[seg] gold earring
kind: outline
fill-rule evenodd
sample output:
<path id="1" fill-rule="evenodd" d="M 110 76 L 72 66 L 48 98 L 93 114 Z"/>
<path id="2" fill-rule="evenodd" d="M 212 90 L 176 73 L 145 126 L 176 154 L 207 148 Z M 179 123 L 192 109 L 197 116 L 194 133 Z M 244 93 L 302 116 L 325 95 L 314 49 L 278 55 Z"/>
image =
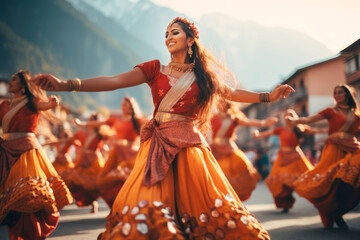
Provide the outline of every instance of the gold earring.
<path id="1" fill-rule="evenodd" d="M 188 51 L 189 56 L 191 59 L 193 52 L 191 48 L 191 46 L 189 46 Z"/>
<path id="2" fill-rule="evenodd" d="M 25 92 L 25 89 L 23 87 L 21 90 L 22 94 L 26 93 Z"/>

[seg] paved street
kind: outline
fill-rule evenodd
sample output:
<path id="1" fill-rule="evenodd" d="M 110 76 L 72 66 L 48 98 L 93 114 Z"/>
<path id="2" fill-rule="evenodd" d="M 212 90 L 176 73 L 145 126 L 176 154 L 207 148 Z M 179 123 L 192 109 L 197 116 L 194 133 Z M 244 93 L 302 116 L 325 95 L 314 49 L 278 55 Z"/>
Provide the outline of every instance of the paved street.
<path id="1" fill-rule="evenodd" d="M 332 240 L 340 240 L 360 239 L 360 206 L 351 212 L 345 215 L 345 220 L 348 224 L 351 230 L 345 231 L 336 229 L 330 230 L 323 229 L 319 217 L 315 208 L 305 200 L 296 195 L 296 202 L 293 209 L 287 214 L 282 213 L 274 207 L 271 196 L 265 185 L 261 181 L 258 185 L 251 198 L 244 203 L 250 210 L 261 222 L 264 228 L 268 230 L 273 240 L 281 239 L 292 240 L 317 240 L 321 239 Z M 79 240 L 96 239 L 99 233 L 103 231 L 106 222 L 105 219 L 109 210 L 103 201 L 100 201 L 99 214 L 90 214 L 90 208 L 79 208 L 74 205 L 68 206 L 62 210 L 59 224 L 57 228 L 48 239 L 51 240 Z M 0 229 L 0 239 L 8 240 L 6 229 L 2 226 Z"/>

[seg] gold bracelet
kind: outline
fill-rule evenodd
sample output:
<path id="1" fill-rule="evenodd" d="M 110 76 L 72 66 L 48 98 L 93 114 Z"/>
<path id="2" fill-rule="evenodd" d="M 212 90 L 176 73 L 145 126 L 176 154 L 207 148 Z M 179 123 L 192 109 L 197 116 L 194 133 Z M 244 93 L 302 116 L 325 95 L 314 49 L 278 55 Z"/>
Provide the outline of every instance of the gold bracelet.
<path id="1" fill-rule="evenodd" d="M 75 78 L 75 79 L 68 80 L 69 84 L 69 91 L 75 92 L 79 92 L 81 88 L 81 80 L 79 78 Z"/>
<path id="2" fill-rule="evenodd" d="M 268 102 L 266 103 L 270 102 L 270 93 L 268 92 L 262 92 L 259 94 L 259 98 L 260 102 Z"/>

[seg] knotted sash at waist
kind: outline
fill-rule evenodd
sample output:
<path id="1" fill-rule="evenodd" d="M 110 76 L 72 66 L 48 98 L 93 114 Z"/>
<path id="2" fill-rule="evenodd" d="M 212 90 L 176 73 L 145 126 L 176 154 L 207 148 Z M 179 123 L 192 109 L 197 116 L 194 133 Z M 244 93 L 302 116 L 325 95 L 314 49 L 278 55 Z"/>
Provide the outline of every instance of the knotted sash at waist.
<path id="1" fill-rule="evenodd" d="M 347 152 L 354 152 L 360 148 L 360 143 L 355 136 L 349 133 L 345 132 L 336 132 L 329 135 L 326 140 L 326 143 L 330 143 L 336 145 L 344 151 Z"/>
<path id="2" fill-rule="evenodd" d="M 191 120 L 174 120 L 170 118 L 166 121 L 160 121 L 160 124 L 154 118 L 147 122 L 141 131 L 140 140 L 142 144 L 148 139 L 152 138 L 144 172 L 144 184 L 147 186 L 151 186 L 164 179 L 172 162 L 180 151 L 185 148 L 199 146 L 210 148 L 206 140 Z"/>
<path id="3" fill-rule="evenodd" d="M 41 146 L 36 138 L 34 133 L 27 133 L 21 132 L 17 133 L 16 132 L 12 133 L 5 133 L 4 136 L 7 139 L 0 138 L 0 184 L 4 184 L 12 167 L 23 153 L 32 149 L 38 148 L 37 149 L 41 148 Z"/>

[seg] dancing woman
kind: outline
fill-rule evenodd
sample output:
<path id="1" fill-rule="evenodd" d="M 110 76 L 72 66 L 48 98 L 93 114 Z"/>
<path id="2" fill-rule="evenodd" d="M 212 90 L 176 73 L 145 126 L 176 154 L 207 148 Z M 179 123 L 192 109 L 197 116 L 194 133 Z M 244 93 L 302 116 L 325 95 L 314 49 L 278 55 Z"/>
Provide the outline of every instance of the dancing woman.
<path id="1" fill-rule="evenodd" d="M 278 135 L 280 140 L 280 148 L 278 152 L 277 157 L 268 176 L 265 180 L 265 182 L 272 194 L 275 204 L 277 208 L 282 208 L 284 213 L 288 212 L 295 202 L 295 198 L 292 196 L 293 190 L 293 183 L 300 175 L 309 170 L 313 169 L 312 165 L 300 148 L 300 143 L 304 134 L 308 134 L 323 133 L 325 130 L 312 128 L 306 125 L 295 125 L 290 122 L 288 118 L 291 117 L 297 120 L 298 116 L 294 110 L 289 109 L 284 112 L 284 125 L 268 131 L 260 132 L 256 129 L 253 133 L 254 138 L 264 138 L 273 135 Z"/>
<path id="2" fill-rule="evenodd" d="M 82 129 L 76 132 L 73 137 L 74 138 L 68 140 L 73 143 L 79 141 L 81 146 L 76 153 L 75 164 L 74 168 L 70 168 L 63 172 L 63 177 L 79 207 L 85 207 L 91 205 L 91 213 L 97 213 L 98 208 L 98 204 L 96 200 L 100 195 L 100 190 L 97 185 L 97 180 L 105 164 L 105 161 L 101 152 L 101 148 L 105 140 L 113 136 L 114 132 L 110 130 L 109 125 L 100 125 L 100 126 L 93 128 Z M 98 121 L 99 114 L 95 113 L 90 116 L 89 121 Z"/>
<path id="3" fill-rule="evenodd" d="M 221 168 L 224 173 L 239 197 L 241 201 L 247 200 L 251 195 L 261 177 L 261 176 L 243 152 L 237 146 L 235 142 L 236 134 L 235 136 L 235 131 L 238 126 L 249 126 L 266 127 L 275 124 L 279 119 L 272 117 L 265 120 L 249 119 L 240 111 L 235 109 L 232 103 L 228 101 L 223 101 L 223 103 L 219 105 L 219 113 L 214 116 L 211 121 L 212 129 L 212 138 L 211 149 L 214 156 L 217 160 Z"/>
<path id="4" fill-rule="evenodd" d="M 201 45 L 198 40 L 198 32 L 194 25 L 185 19 L 175 18 L 169 25 L 165 34 L 165 43 L 171 55 L 171 62 L 165 66 L 156 60 L 140 64 L 130 71 L 111 77 L 96 77 L 81 81 L 77 79 L 64 82 L 50 75 L 36 82 L 43 88 L 58 91 L 107 91 L 146 83 L 150 86 L 155 108 L 153 117 L 141 130 L 141 145 L 132 172 L 120 191 L 107 218 L 106 231 L 100 235 L 101 239 L 117 238 L 140 239 L 156 238 L 167 239 L 199 238 L 256 239 L 269 239 L 269 236 L 252 214 L 244 207 L 213 156 L 201 131 L 206 132 L 207 123 L 211 118 L 210 114 L 215 97 L 220 96 L 232 101 L 245 102 L 275 101 L 288 95 L 294 91 L 289 85 L 279 85 L 270 93 L 257 93 L 239 89 L 232 89 L 220 81 L 216 73 L 210 68 L 218 62 Z"/>
<path id="5" fill-rule="evenodd" d="M 30 79 L 33 77 L 26 71 L 21 70 L 12 76 L 9 82 L 9 92 L 13 94 L 13 98 L 3 101 L 0 105 L 0 118 L 3 131 L 3 135 L 0 139 L 0 224 L 8 226 L 8 231 L 10 239 L 45 239 L 56 228 L 59 218 L 59 210 L 73 201 L 70 193 L 64 182 L 54 168 L 43 151 L 36 137 L 36 130 L 40 112 L 56 107 L 59 103 L 59 99 L 55 96 L 51 96 L 48 101 L 44 91 L 33 85 Z"/>
<path id="6" fill-rule="evenodd" d="M 294 184 L 295 191 L 301 196 L 309 200 L 318 209 L 324 228 L 333 228 L 334 222 L 342 229 L 347 229 L 348 227 L 342 216 L 353 208 L 359 203 L 360 197 L 360 143 L 355 136 L 359 128 L 359 121 L 360 115 L 357 102 L 352 88 L 347 85 L 342 84 L 335 86 L 333 96 L 336 102 L 335 107 L 330 107 L 325 109 L 317 114 L 299 119 L 289 118 L 294 124 L 303 123 L 311 123 L 327 119 L 329 126 L 328 136 L 319 161 L 315 168 L 303 174 Z"/>
<path id="7" fill-rule="evenodd" d="M 124 97 L 121 106 L 122 110 L 122 114 L 118 116 L 113 115 L 105 122 L 114 128 L 116 132 L 116 138 L 114 146 L 110 152 L 109 157 L 101 173 L 97 182 L 100 193 L 102 197 L 108 205 L 111 208 L 119 191 L 133 168 L 134 167 L 135 159 L 139 149 L 139 138 L 141 126 L 145 123 L 145 119 L 141 114 L 140 109 L 134 98 L 130 97 Z"/>

